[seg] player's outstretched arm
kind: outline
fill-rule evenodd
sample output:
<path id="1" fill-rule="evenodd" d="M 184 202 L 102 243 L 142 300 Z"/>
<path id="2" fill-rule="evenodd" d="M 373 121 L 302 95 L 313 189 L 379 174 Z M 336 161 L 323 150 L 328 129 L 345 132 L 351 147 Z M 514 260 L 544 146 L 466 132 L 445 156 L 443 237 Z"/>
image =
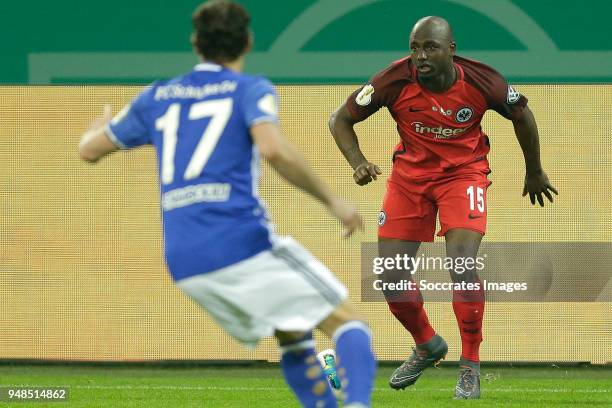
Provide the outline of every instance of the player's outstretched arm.
<path id="1" fill-rule="evenodd" d="M 292 184 L 313 196 L 326 205 L 332 214 L 342 222 L 345 228 L 343 236 L 348 237 L 357 229 L 363 229 L 363 222 L 361 217 L 353 207 L 348 205 L 333 193 L 325 183 L 317 177 L 300 152 L 290 143 L 286 140 L 277 124 L 266 122 L 262 122 L 251 127 L 251 135 L 260 153 L 272 166 L 279 174 Z"/>
<path id="2" fill-rule="evenodd" d="M 544 201 L 542 195 L 546 196 L 550 202 L 553 202 L 551 191 L 555 194 L 559 193 L 552 185 L 542 167 L 540 160 L 540 151 L 538 130 L 536 122 L 532 112 L 526 105 L 522 114 L 519 118 L 512 120 L 516 136 L 524 155 L 526 167 L 526 174 L 523 192 L 523 196 L 529 194 L 531 203 L 535 205 L 536 197 L 540 206 L 544 206 Z"/>
<path id="3" fill-rule="evenodd" d="M 377 178 L 382 172 L 378 166 L 372 163 L 368 162 L 360 149 L 357 136 L 354 130 L 354 126 L 356 122 L 352 117 L 344 102 L 331 116 L 329 122 L 329 128 L 333 136 L 338 147 L 353 169 L 354 170 L 353 177 L 356 183 L 360 185 L 364 185 Z"/>
<path id="4" fill-rule="evenodd" d="M 79 154 L 82 159 L 91 163 L 94 163 L 102 157 L 109 153 L 118 149 L 118 148 L 109 138 L 105 131 L 106 126 L 112 119 L 111 108 L 107 104 L 104 108 L 102 116 L 95 119 L 87 130 L 82 134 L 79 145 Z"/>

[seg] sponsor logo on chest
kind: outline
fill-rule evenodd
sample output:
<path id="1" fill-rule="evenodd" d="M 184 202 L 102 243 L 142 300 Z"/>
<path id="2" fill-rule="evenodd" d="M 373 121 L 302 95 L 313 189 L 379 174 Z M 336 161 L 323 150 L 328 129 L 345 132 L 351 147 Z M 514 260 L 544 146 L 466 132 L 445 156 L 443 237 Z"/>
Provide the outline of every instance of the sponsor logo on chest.
<path id="1" fill-rule="evenodd" d="M 433 137 L 436 139 L 450 139 L 458 137 L 468 129 L 466 128 L 457 128 L 443 127 L 442 125 L 436 126 L 426 126 L 421 122 L 412 122 L 411 125 L 414 128 L 415 132 L 424 135 L 428 135 Z"/>
<path id="2" fill-rule="evenodd" d="M 458 137 L 472 128 L 467 123 L 476 118 L 474 109 L 470 106 L 462 105 L 455 109 L 447 109 L 437 104 L 437 106 L 431 106 L 431 110 L 425 107 L 410 107 L 405 111 L 410 119 L 413 119 L 410 123 L 415 132 L 422 135 L 426 135 L 438 139 L 452 139 Z M 460 126 L 469 126 L 467 127 L 456 127 L 452 125 L 456 123 Z M 417 112 L 422 112 L 420 117 L 413 114 Z M 433 125 L 425 124 L 427 122 L 433 122 Z M 414 119 L 422 119 L 416 121 Z"/>

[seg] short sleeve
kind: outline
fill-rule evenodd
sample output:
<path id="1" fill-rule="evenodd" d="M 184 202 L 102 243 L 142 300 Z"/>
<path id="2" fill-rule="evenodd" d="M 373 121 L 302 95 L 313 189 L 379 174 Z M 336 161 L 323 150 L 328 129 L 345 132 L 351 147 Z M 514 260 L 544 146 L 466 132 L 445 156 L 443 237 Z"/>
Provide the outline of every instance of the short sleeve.
<path id="1" fill-rule="evenodd" d="M 386 106 L 386 98 L 384 98 L 383 85 L 383 72 L 380 72 L 373 77 L 372 77 L 368 83 L 355 90 L 346 100 L 346 105 L 353 118 L 358 121 L 364 120 L 379 110 L 381 107 Z"/>
<path id="2" fill-rule="evenodd" d="M 512 120 L 519 118 L 522 114 L 523 109 L 527 104 L 527 98 L 514 89 L 511 85 L 509 85 L 504 77 L 494 69 L 490 68 L 490 72 L 485 73 L 489 76 L 488 81 L 482 81 L 488 86 L 485 86 L 485 97 L 489 108 L 494 110 L 507 119 Z"/>
<path id="3" fill-rule="evenodd" d="M 499 89 L 495 90 L 492 94 L 489 102 L 490 108 L 494 110 L 506 118 L 511 120 L 519 118 L 522 114 L 523 109 L 527 104 L 528 100 L 525 96 L 521 94 L 505 81 L 501 75 L 500 76 L 503 83 L 499 85 Z"/>
<path id="4" fill-rule="evenodd" d="M 259 78 L 250 84 L 246 90 L 242 102 L 243 119 L 249 128 L 257 123 L 266 122 L 278 123 L 278 98 L 275 90 L 271 82 L 264 78 Z"/>
<path id="5" fill-rule="evenodd" d="M 460 63 L 463 68 L 465 75 L 465 81 L 472 85 L 479 91 L 486 101 L 488 109 L 493 109 L 501 115 L 508 119 L 513 120 L 518 118 L 522 115 L 523 109 L 527 104 L 527 98 L 514 89 L 499 72 L 487 65 L 473 60 L 456 56 L 455 61 Z"/>
<path id="6" fill-rule="evenodd" d="M 393 63 L 388 67 L 380 71 L 371 78 L 369 82 L 356 90 L 347 98 L 346 105 L 353 118 L 357 121 L 363 121 L 383 107 L 391 108 L 404 86 L 411 81 L 410 72 L 407 59 L 403 59 Z"/>
<path id="7" fill-rule="evenodd" d="M 112 142 L 123 149 L 136 147 L 147 144 L 151 144 L 151 136 L 147 124 L 145 114 L 145 110 L 151 86 L 144 91 L 129 104 L 122 109 L 113 119 L 107 127 L 107 133 Z"/>

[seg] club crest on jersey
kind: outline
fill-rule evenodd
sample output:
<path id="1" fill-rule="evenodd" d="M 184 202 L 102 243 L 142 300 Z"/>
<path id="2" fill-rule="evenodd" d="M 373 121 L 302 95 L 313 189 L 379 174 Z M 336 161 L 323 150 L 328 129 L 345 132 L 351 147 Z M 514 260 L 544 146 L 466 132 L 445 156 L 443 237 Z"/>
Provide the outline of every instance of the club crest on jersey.
<path id="1" fill-rule="evenodd" d="M 518 91 L 514 90 L 512 86 L 508 84 L 507 99 L 507 103 L 509 104 L 513 104 L 517 102 L 520 98 L 520 94 Z"/>
<path id="2" fill-rule="evenodd" d="M 358 105 L 362 106 L 366 106 L 370 103 L 371 103 L 372 94 L 374 93 L 374 87 L 370 84 L 366 84 L 362 89 L 357 96 L 355 100 Z"/>
<path id="3" fill-rule="evenodd" d="M 467 107 L 463 107 L 458 110 L 455 116 L 456 121 L 460 123 L 464 123 L 468 121 L 472 118 L 473 114 L 473 112 L 472 108 L 465 106 Z"/>
<path id="4" fill-rule="evenodd" d="M 383 226 L 385 224 L 386 220 L 386 214 L 384 210 L 382 210 L 379 212 L 378 219 L 378 224 L 379 226 Z"/>

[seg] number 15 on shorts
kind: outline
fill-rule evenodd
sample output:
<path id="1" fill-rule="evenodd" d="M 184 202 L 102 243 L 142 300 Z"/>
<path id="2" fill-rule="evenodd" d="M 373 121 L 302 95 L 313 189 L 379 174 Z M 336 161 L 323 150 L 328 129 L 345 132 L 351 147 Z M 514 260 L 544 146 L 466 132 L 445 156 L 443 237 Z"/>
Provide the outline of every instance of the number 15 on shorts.
<path id="1" fill-rule="evenodd" d="M 477 186 L 469 186 L 467 189 L 467 193 L 470 204 L 470 211 L 475 211 L 476 207 L 481 214 L 485 210 L 484 189 Z"/>

